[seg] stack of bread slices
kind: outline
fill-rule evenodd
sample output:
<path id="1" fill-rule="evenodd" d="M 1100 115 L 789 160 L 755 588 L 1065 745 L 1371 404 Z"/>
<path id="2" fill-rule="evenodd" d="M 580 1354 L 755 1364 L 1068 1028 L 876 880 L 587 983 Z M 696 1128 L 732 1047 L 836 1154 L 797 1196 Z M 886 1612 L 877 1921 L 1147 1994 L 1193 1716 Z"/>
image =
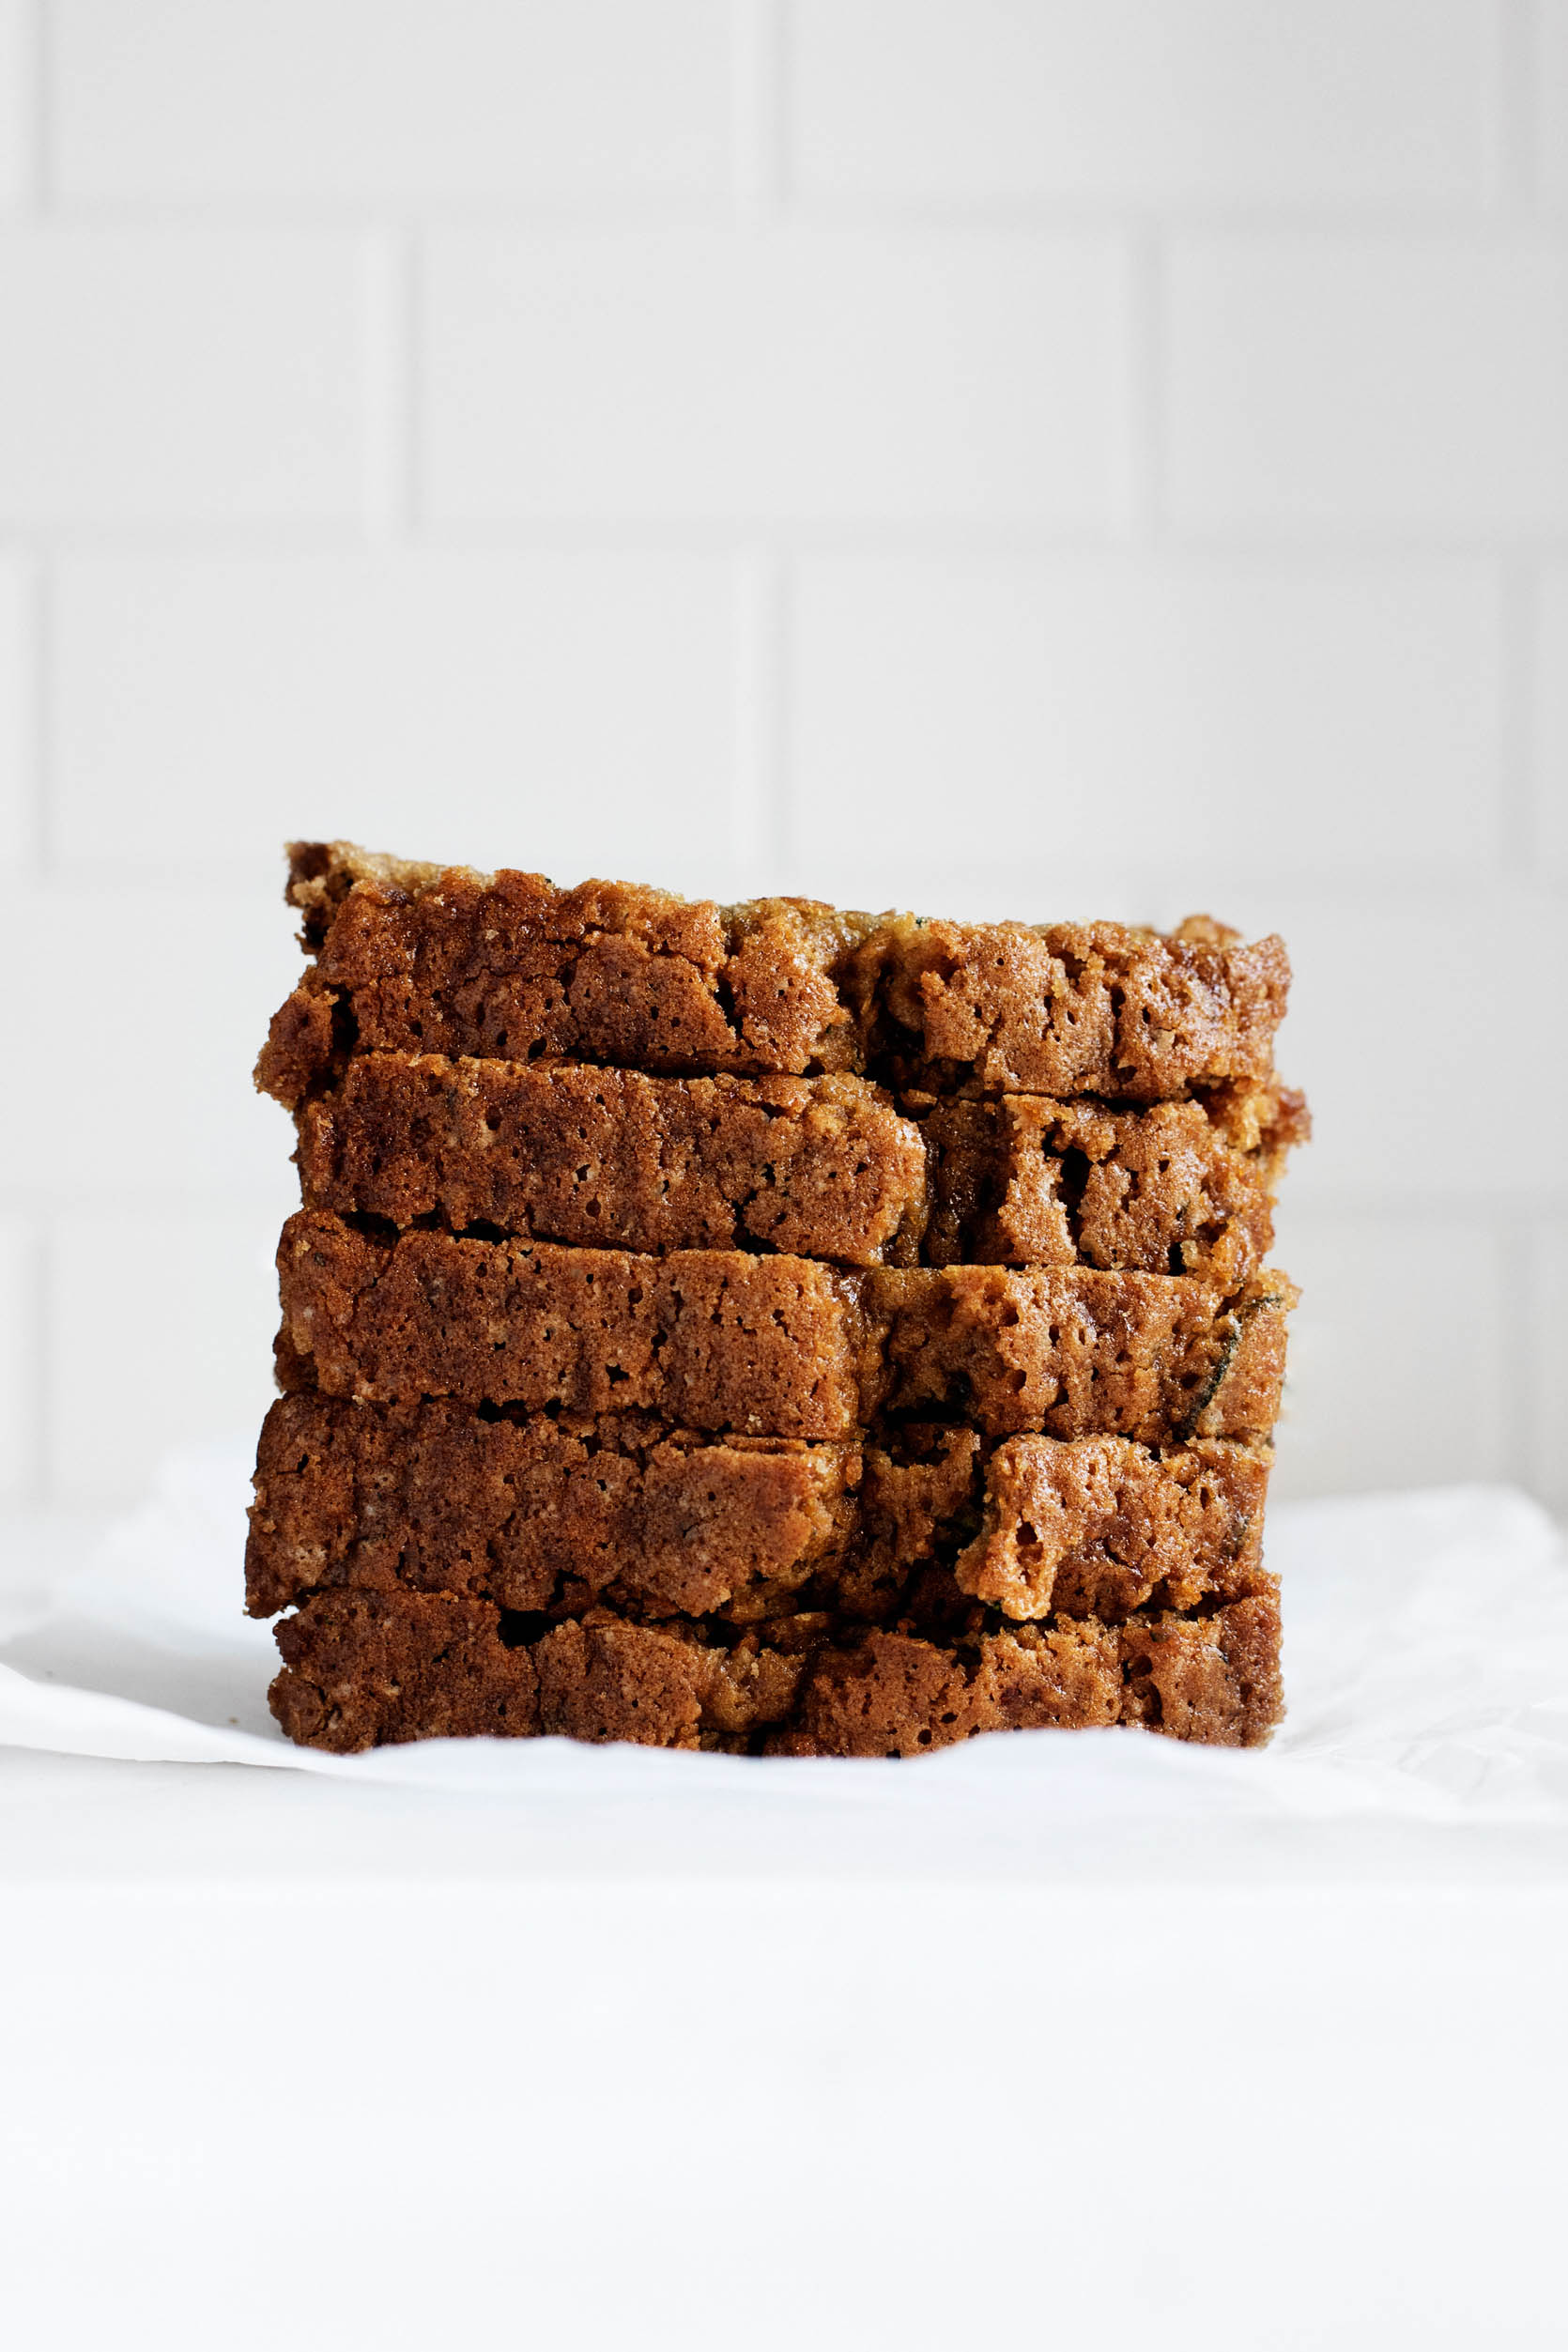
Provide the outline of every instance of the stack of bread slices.
<path id="1" fill-rule="evenodd" d="M 246 1572 L 250 1611 L 282 1618 L 272 1712 L 292 1739 L 339 1752 L 435 1735 L 553 1735 L 779 1755 L 908 1756 L 992 1729 L 1129 1725 L 1230 1745 L 1263 1741 L 1281 1714 L 1279 1597 L 1260 1544 L 1292 1285 L 1267 1266 L 1274 1185 L 1306 1113 L 1272 1069 L 1289 969 L 1277 938 L 1252 945 L 1203 917 L 1168 935 L 1108 923 L 967 925 L 776 899 L 726 907 L 635 886 L 416 865 L 336 843 L 294 846 L 288 889 L 311 961 L 272 1024 L 257 1082 L 295 1115 L 302 1202 L 280 1241 L 279 1389 L 260 1438 Z"/>

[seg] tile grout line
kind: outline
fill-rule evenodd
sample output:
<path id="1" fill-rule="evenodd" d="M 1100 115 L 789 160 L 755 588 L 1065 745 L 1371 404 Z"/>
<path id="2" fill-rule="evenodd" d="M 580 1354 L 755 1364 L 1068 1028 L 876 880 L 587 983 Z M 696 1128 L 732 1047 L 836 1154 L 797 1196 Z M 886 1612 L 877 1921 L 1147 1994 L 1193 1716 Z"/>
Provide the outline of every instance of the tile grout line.
<path id="1" fill-rule="evenodd" d="M 1127 380 L 1124 398 L 1124 477 L 1129 537 L 1140 550 L 1156 550 L 1163 541 L 1165 493 L 1164 480 L 1166 368 L 1163 241 L 1159 228 L 1150 225 L 1132 231 L 1124 248 Z"/>
<path id="2" fill-rule="evenodd" d="M 1424 246 L 1446 241 L 1504 244 L 1523 226 L 1562 241 L 1563 216 L 1521 199 L 1506 208 L 1470 196 L 1405 201 L 1320 198 L 1276 204 L 1240 195 L 1229 200 L 1068 197 L 937 200 L 914 197 L 836 199 L 801 193 L 791 183 L 786 121 L 768 127 L 773 100 L 741 99 L 749 73 L 766 88 L 773 72 L 767 37 L 737 43 L 731 120 L 739 131 L 729 197 L 638 192 L 609 196 L 498 194 L 487 199 L 416 195 L 419 225 L 465 234 L 550 235 L 565 231 L 644 229 L 673 236 L 707 232 L 735 216 L 742 191 L 753 187 L 814 235 L 909 232 L 951 237 L 1079 240 L 1136 234 L 1153 226 L 1176 236 L 1263 242 L 1314 238 L 1338 247 L 1369 238 Z M 85 229 L 274 231 L 281 237 L 368 235 L 385 223 L 385 202 L 373 195 L 337 200 L 299 197 L 281 185 L 273 195 L 64 197 L 47 189 L 47 208 L 65 223 Z M 742 149 L 755 158 L 757 177 L 740 168 Z"/>
<path id="3" fill-rule="evenodd" d="M 413 520 L 412 390 L 414 331 L 412 316 L 412 257 L 406 238 L 394 228 L 371 234 L 365 241 L 362 264 L 363 353 L 362 358 L 365 415 L 363 489 L 365 534 L 377 546 L 405 537 Z"/>
<path id="4" fill-rule="evenodd" d="M 794 867 L 798 850 L 794 822 L 794 794 L 792 769 L 794 737 L 792 684 L 794 667 L 796 608 L 796 571 L 787 553 L 776 548 L 771 551 L 772 605 L 770 636 L 767 647 L 771 693 L 769 750 L 772 780 L 771 824 L 767 842 L 775 878 L 770 886 L 778 889 L 778 876 L 784 876 L 792 887 L 800 888 L 802 879 Z"/>
<path id="5" fill-rule="evenodd" d="M 737 612 L 735 672 L 736 769 L 732 807 L 734 847 L 755 896 L 778 891 L 790 849 L 785 760 L 788 739 L 786 695 L 786 640 L 788 585 L 785 562 L 776 546 L 762 541 L 745 553 L 734 571 Z"/>
<path id="6" fill-rule="evenodd" d="M 776 889 L 787 842 L 782 742 L 784 559 L 774 536 L 743 527 L 733 567 L 736 621 L 734 665 L 735 771 L 732 785 L 732 842 L 750 888 L 760 893 Z M 735 0 L 732 8 L 732 197 L 735 224 L 744 232 L 760 233 L 775 226 L 784 201 L 784 27 L 776 0 Z"/>
<path id="7" fill-rule="evenodd" d="M 1501 873 L 1524 881 L 1535 877 L 1543 863 L 1535 790 L 1536 686 L 1535 634 L 1539 599 L 1539 565 L 1528 558 L 1510 553 L 1499 560 L 1500 685 L 1498 833 Z"/>
<path id="8" fill-rule="evenodd" d="M 29 102 L 25 115 L 25 134 L 30 146 L 23 183 L 35 214 L 47 215 L 53 208 L 50 167 L 51 128 L 54 106 L 54 75 L 49 27 L 50 0 L 34 0 L 23 23 L 23 70 L 28 80 Z"/>
<path id="9" fill-rule="evenodd" d="M 771 722 L 767 715 L 767 655 L 771 638 L 768 609 L 771 585 L 767 550 L 759 548 L 737 553 L 731 567 L 734 626 L 732 651 L 733 774 L 731 783 L 731 845 L 744 872 L 752 875 L 763 854 L 771 815 L 772 783 L 769 755 Z"/>
<path id="10" fill-rule="evenodd" d="M 656 519 L 514 515 L 483 522 L 469 518 L 431 523 L 421 539 L 452 551 L 592 552 L 631 547 L 660 553 L 741 553 L 765 530 L 781 548 L 809 555 L 1019 556 L 1068 561 L 1088 559 L 1131 570 L 1146 550 L 1121 530 L 1082 522 L 959 520 L 942 515 L 780 522 L 755 511 L 726 520 L 693 515 Z M 1220 529 L 1166 526 L 1161 531 L 1161 550 L 1195 566 L 1336 577 L 1351 566 L 1402 569 L 1444 563 L 1568 561 L 1568 528 L 1525 533 L 1512 528 L 1475 530 Z M 60 519 L 46 526 L 50 549 L 61 553 L 208 557 L 341 552 L 361 543 L 361 523 L 286 516 L 256 522 L 138 521 L 84 524 Z M 8 528 L 1 543 L 19 549 L 33 544 L 28 527 Z"/>
<path id="11" fill-rule="evenodd" d="M 782 22 L 775 0 L 732 0 L 733 44 L 731 64 L 732 199 L 736 223 L 755 230 L 772 224 L 784 204 L 784 41 Z"/>
<path id="12" fill-rule="evenodd" d="M 55 786 L 54 664 L 56 582 L 51 560 L 41 547 L 34 547 L 30 555 L 28 618 L 30 638 L 27 681 L 30 701 L 25 723 L 26 756 L 31 769 L 31 791 L 28 800 L 31 838 L 29 844 L 32 869 L 40 881 L 50 880 L 55 871 L 57 848 L 54 821 Z"/>
<path id="13" fill-rule="evenodd" d="M 410 223 L 405 225 L 401 254 L 402 316 L 403 345 L 396 357 L 401 369 L 404 439 L 403 459 L 404 522 L 408 535 L 418 534 L 423 518 L 424 486 L 421 458 L 425 376 L 423 364 L 427 298 L 427 254 L 417 225 Z"/>
<path id="14" fill-rule="evenodd" d="M 54 1352 L 54 1240 L 53 1228 L 47 1215 L 40 1213 L 34 1223 L 31 1237 L 28 1313 L 32 1327 L 32 1385 L 27 1441 L 32 1459 L 29 1499 L 40 1504 L 54 1501 L 53 1471 L 51 1390 Z"/>
<path id="15" fill-rule="evenodd" d="M 1513 1348 L 1509 1373 L 1513 1403 L 1520 1418 L 1520 1482 L 1542 1501 L 1549 1501 L 1553 1484 L 1551 1432 L 1543 1391 L 1550 1338 L 1542 1299 L 1550 1229 L 1568 1222 L 1568 1207 L 1555 1214 L 1528 1205 L 1516 1219 L 1516 1233 L 1511 1256 L 1505 1260 L 1505 1276 L 1513 1287 Z"/>
<path id="16" fill-rule="evenodd" d="M 1538 209 L 1538 161 L 1531 104 L 1537 63 L 1538 27 L 1534 0 L 1499 0 L 1494 20 L 1498 77 L 1498 194 L 1504 213 L 1532 217 Z"/>
<path id="17" fill-rule="evenodd" d="M 1500 1265 L 1502 1360 L 1499 1386 L 1504 1422 L 1501 1456 L 1508 1477 L 1530 1492 L 1537 1492 L 1536 1399 L 1532 1370 L 1537 1352 L 1534 1302 L 1535 1221 L 1529 1208 L 1521 1205 L 1502 1208 L 1496 1226 Z"/>

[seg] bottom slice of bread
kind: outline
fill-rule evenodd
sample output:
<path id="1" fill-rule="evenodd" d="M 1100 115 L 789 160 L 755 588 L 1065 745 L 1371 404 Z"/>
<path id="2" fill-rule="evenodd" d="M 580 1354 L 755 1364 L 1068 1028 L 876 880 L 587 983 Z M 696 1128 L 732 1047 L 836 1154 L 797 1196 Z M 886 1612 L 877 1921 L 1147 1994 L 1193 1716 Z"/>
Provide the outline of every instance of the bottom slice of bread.
<path id="1" fill-rule="evenodd" d="M 284 1667 L 269 1694 L 273 1715 L 293 1741 L 339 1753 L 429 1737 L 561 1735 L 584 1741 L 801 1756 L 907 1757 L 995 1729 L 1141 1725 L 1186 1740 L 1242 1747 L 1263 1743 L 1282 1714 L 1279 1605 L 1276 1582 L 1260 1571 L 1255 1592 L 1204 1613 L 1145 1612 L 1115 1624 L 1084 1618 L 984 1630 L 946 1640 L 807 1616 L 776 1622 L 726 1645 L 697 1621 L 643 1626 L 600 1613 L 544 1632 L 489 1604 L 448 1595 L 322 1592 L 276 1628 Z"/>

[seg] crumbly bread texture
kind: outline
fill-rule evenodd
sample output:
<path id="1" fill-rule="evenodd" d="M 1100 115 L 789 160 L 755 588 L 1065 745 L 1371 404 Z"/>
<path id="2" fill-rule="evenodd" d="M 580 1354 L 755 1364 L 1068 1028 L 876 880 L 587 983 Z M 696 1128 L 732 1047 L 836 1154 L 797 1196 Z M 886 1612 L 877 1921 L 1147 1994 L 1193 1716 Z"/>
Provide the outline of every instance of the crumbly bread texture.
<path id="1" fill-rule="evenodd" d="M 385 1403 L 427 1396 L 583 1413 L 654 1411 L 678 1427 L 827 1439 L 852 1435 L 863 1420 L 862 1391 L 876 1360 L 857 1286 L 869 1280 L 803 1257 L 683 1251 L 662 1257 L 516 1241 L 490 1242 L 415 1230 L 391 1243 L 359 1233 L 327 1212 L 300 1211 L 285 1223 L 277 1255 L 284 1319 L 279 1356 L 280 1383 Z"/>
<path id="2" fill-rule="evenodd" d="M 972 1598 L 1020 1622 L 1059 1615 L 1118 1622 L 1151 1605 L 1179 1611 L 1255 1590 L 1269 1450 L 1217 1439 L 1162 1451 L 1117 1437 L 981 1439 L 972 1429 L 908 1424 L 887 1445 L 733 1438 L 719 1443 L 625 1414 L 575 1424 L 547 1417 L 486 1416 L 446 1401 L 381 1407 L 302 1391 L 276 1401 L 261 1432 L 246 1560 L 248 1608 L 266 1617 L 327 1589 L 446 1593 L 564 1622 L 603 1605 L 623 1617 L 721 1616 L 734 1625 L 818 1607 L 871 1624 L 903 1615 L 915 1574 L 934 1566 L 950 1575 L 954 1606 Z"/>
<path id="3" fill-rule="evenodd" d="M 313 967 L 275 1017 L 255 1074 L 262 1088 L 295 1109 L 355 1053 L 395 1051 L 531 1061 L 545 1056 L 674 1073 L 811 1074 L 851 1070 L 941 1095 L 1017 1092 L 1149 1101 L 1267 1076 L 1288 988 L 1289 961 L 1277 937 L 1251 945 L 1203 916 L 1167 935 L 1116 924 L 974 925 L 841 911 L 809 900 L 776 898 L 725 908 L 634 885 L 592 882 L 563 891 L 537 874 L 446 869 L 368 853 L 344 843 L 292 845 L 288 899 L 301 910 Z"/>
<path id="4" fill-rule="evenodd" d="M 1279 1596 L 1272 1579 L 1260 1576 L 1255 1592 L 1202 1614 L 1150 1610 L 1114 1625 L 1090 1619 L 979 1630 L 944 1640 L 897 1629 L 848 1627 L 818 1613 L 775 1622 L 723 1641 L 699 1621 L 643 1626 L 599 1612 L 541 1633 L 484 1602 L 442 1594 L 321 1593 L 276 1628 L 284 1666 L 269 1694 L 273 1714 L 292 1740 L 339 1753 L 426 1737 L 562 1735 L 579 1740 L 806 1756 L 908 1757 L 990 1730 L 1134 1724 L 1210 1745 L 1251 1745 L 1265 1741 L 1281 1714 Z"/>
<path id="5" fill-rule="evenodd" d="M 1119 1111 L 1094 1100 L 1060 1101 L 1030 1095 L 938 1103 L 917 1120 L 928 1153 L 929 1216 L 918 1244 L 918 1262 L 938 1266 L 996 1263 L 1202 1275 L 1228 1289 L 1240 1288 L 1263 1266 L 1273 1238 L 1272 1201 L 1286 1154 L 1309 1131 L 1304 1101 L 1295 1091 L 1274 1084 L 1222 1090 L 1203 1099 Z M 902 1234 L 888 1255 L 904 1263 Z"/>
<path id="6" fill-rule="evenodd" d="M 655 1253 L 682 1248 L 769 1249 L 855 1266 L 993 1263 L 1199 1273 L 1236 1288 L 1263 1264 L 1272 1237 L 1271 1197 L 1287 1148 L 1306 1131 L 1301 1098 L 1274 1084 L 1131 1111 L 1024 1096 L 937 1103 L 915 1120 L 900 1116 L 884 1091 L 854 1076 L 678 1079 L 576 1064 L 545 1065 L 375 1053 L 349 1061 L 338 1083 L 300 1106 L 298 1160 L 306 1205 L 409 1226 L 425 1221 L 579 1246 L 607 1245 Z"/>
<path id="7" fill-rule="evenodd" d="M 880 1090 L 853 1076 L 673 1079 L 576 1064 L 540 1067 L 500 1061 L 377 1053 L 351 1060 L 337 1085 L 304 1104 L 299 1115 L 299 1167 L 306 1205 L 382 1217 L 402 1227 L 431 1218 L 458 1230 L 483 1222 L 506 1235 L 657 1253 L 679 1248 L 768 1249 L 863 1266 L 915 1254 L 926 1217 L 926 1148 L 920 1132 Z"/>
<path id="8" fill-rule="evenodd" d="M 1276 1421 L 1284 1367 L 1284 1316 L 1296 1295 L 1284 1276 L 1265 1269 L 1235 1295 L 1195 1277 L 986 1266 L 849 1272 L 807 1258 L 718 1251 L 678 1251 L 662 1257 L 413 1230 L 389 1242 L 324 1211 L 302 1210 L 286 1222 L 277 1253 L 284 1319 L 277 1356 L 280 1385 L 380 1403 L 428 1397 L 582 1414 L 649 1410 L 684 1428 L 814 1439 L 846 1438 L 884 1413 L 966 1422 L 987 1434 L 1125 1435 L 1151 1443 L 1267 1433 Z"/>
<path id="9" fill-rule="evenodd" d="M 1207 916 L 1191 916 L 1170 935 L 1115 924 L 964 924 L 902 914 L 882 917 L 853 954 L 847 983 L 867 1068 L 900 1092 L 920 1088 L 940 1096 L 1021 1093 L 1060 1098 L 1089 1095 L 1136 1103 L 1180 1098 L 1231 1082 L 1257 1083 L 1270 1074 L 1275 1034 L 1286 1009 L 1291 969 L 1283 941 L 1273 935 L 1253 945 Z"/>

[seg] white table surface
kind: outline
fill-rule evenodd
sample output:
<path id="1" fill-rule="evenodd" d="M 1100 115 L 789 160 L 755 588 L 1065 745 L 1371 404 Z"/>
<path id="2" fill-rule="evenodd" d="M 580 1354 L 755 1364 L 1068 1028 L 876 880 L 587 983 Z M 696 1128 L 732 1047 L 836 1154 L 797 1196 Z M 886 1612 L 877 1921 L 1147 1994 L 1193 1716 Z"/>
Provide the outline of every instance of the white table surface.
<path id="1" fill-rule="evenodd" d="M 1553 2346 L 1568 2342 L 1561 2229 L 1568 1961 L 1568 1836 L 1558 1820 L 1313 1819 L 1256 1821 L 1069 1820 L 961 1801 L 905 1811 L 705 1799 L 688 1785 L 578 1793 L 568 1805 L 220 1764 L 140 1763 L 0 1750 L 0 2317 L 18 2346 L 780 2345 Z"/>

